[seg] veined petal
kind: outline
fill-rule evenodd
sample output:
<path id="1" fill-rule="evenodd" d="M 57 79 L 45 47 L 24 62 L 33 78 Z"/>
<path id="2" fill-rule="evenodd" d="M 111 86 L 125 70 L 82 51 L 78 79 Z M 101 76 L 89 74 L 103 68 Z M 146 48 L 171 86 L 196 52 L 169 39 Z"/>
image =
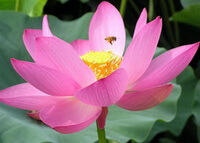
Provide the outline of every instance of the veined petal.
<path id="1" fill-rule="evenodd" d="M 126 93 L 116 104 L 118 106 L 125 109 L 134 111 L 145 110 L 153 107 L 159 104 L 165 100 L 170 94 L 173 88 L 173 85 L 171 84 L 167 84 L 165 85 L 159 86 L 148 89 L 143 90 L 130 93 Z"/>
<path id="2" fill-rule="evenodd" d="M 128 82 L 126 71 L 123 69 L 119 69 L 117 70 L 107 77 L 99 80 L 92 84 L 76 92 L 75 95 L 79 100 L 87 104 L 89 104 L 97 106 L 109 106 L 117 102 L 123 95 L 127 86 L 127 80 Z"/>
<path id="3" fill-rule="evenodd" d="M 96 12 L 94 14 L 90 23 L 89 32 L 89 39 L 91 43 L 91 47 L 93 50 L 94 51 L 104 51 L 102 50 L 108 51 L 112 51 L 116 54 L 120 56 L 122 55 L 125 47 L 125 30 L 123 20 L 120 14 L 116 8 L 112 5 L 110 3 L 103 1 L 105 2 L 101 2 L 98 7 Z M 105 39 L 109 37 L 116 37 L 116 41 L 115 39 L 111 44 L 108 40 Z"/>
<path id="4" fill-rule="evenodd" d="M 0 91 L 0 98 L 10 98 L 22 96 L 49 96 L 49 95 L 39 90 L 30 84 L 28 83 L 20 83 L 22 84 L 15 85 L 8 88 L 4 89 Z"/>
<path id="5" fill-rule="evenodd" d="M 46 106 L 53 104 L 62 100 L 63 100 L 63 98 L 54 96 L 51 96 L 42 92 L 34 87 L 28 83 L 22 83 L 24 84 L 20 84 L 13 86 L 10 87 L 0 91 L 0 102 L 2 102 L 8 105 L 18 108 L 28 110 L 39 110 Z"/>
<path id="6" fill-rule="evenodd" d="M 48 18 L 46 14 L 43 18 L 42 28 L 43 36 L 48 37 L 53 37 L 53 34 L 51 32 L 50 27 L 49 29 Z"/>
<path id="7" fill-rule="evenodd" d="M 120 67 L 125 69 L 126 70 L 129 77 L 129 83 L 132 83 L 142 76 L 148 67 L 152 59 L 155 52 L 160 35 L 161 31 L 162 24 L 162 20 L 158 17 L 153 21 L 145 25 L 142 29 L 131 42 L 126 52 L 123 60 Z"/>
<path id="8" fill-rule="evenodd" d="M 94 116 L 88 120 L 79 124 L 74 125 L 62 126 L 54 127 L 53 129 L 59 132 L 64 134 L 68 134 L 78 132 L 86 128 L 94 122 L 95 122 L 98 117 L 99 116 L 101 112 L 98 113 Z"/>
<path id="9" fill-rule="evenodd" d="M 11 59 L 12 63 L 13 66 L 20 76 L 21 76 L 27 81 L 35 87 L 40 90 L 48 94 L 58 96 L 73 96 L 73 93 L 81 87 L 73 80 L 65 74 L 59 72 L 50 68 L 43 66 L 39 65 L 35 63 L 28 62 L 15 60 L 16 59 Z"/>
<path id="10" fill-rule="evenodd" d="M 53 105 L 51 105 L 46 107 L 41 110 L 39 115 L 41 120 L 48 125 L 53 128 L 63 126 L 69 126 L 78 125 L 88 121 L 89 120 L 95 116 L 96 119 L 101 112 L 101 107 L 98 107 L 85 104 L 75 98 L 71 97 L 68 97 L 67 99 Z"/>
<path id="11" fill-rule="evenodd" d="M 136 24 L 134 33 L 133 38 L 136 36 L 147 23 L 147 13 L 146 8 L 144 8 L 140 15 L 140 16 Z"/>
<path id="12" fill-rule="evenodd" d="M 80 40 L 76 40 L 71 43 L 70 43 L 73 47 L 73 48 L 77 53 L 80 57 L 81 56 L 91 51 L 89 40 L 88 40 L 78 39 Z"/>
<path id="13" fill-rule="evenodd" d="M 145 88 L 147 88 L 167 83 L 174 79 L 177 76 L 185 69 L 192 59 L 196 52 L 199 46 L 199 43 L 194 43 L 196 44 L 187 45 L 176 48 L 168 51 L 159 56 L 153 60 L 152 61 L 149 67 L 142 77 L 135 83 L 133 85 L 133 90 L 139 90 Z"/>
<path id="14" fill-rule="evenodd" d="M 74 51 L 72 46 L 66 42 L 60 39 L 53 37 L 41 37 L 36 39 L 36 56 L 35 60 L 38 64 L 46 66 L 57 70 L 68 75 L 83 87 L 84 87 L 92 83 L 96 80 L 96 78 L 94 74 L 90 68 L 79 58 L 78 54 Z"/>
<path id="15" fill-rule="evenodd" d="M 41 37 L 42 35 L 42 30 L 27 29 L 25 30 L 24 31 L 23 36 L 23 40 L 26 48 L 29 53 L 34 60 L 35 50 L 35 40 L 37 37 Z"/>
<path id="16" fill-rule="evenodd" d="M 24 30 L 23 36 L 23 40 L 26 48 L 29 53 L 34 60 L 35 48 L 35 40 L 37 37 L 48 36 L 46 37 L 51 37 L 53 36 L 49 28 L 48 19 L 47 20 L 47 16 L 46 14 L 43 18 L 42 30 L 36 29 L 28 29 Z"/>

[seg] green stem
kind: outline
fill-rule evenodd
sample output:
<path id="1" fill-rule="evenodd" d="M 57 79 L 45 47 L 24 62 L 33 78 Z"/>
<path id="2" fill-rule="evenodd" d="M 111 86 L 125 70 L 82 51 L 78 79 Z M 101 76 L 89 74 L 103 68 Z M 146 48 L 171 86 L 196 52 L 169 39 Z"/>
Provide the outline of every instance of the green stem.
<path id="1" fill-rule="evenodd" d="M 128 0 L 121 0 L 120 8 L 120 12 L 122 16 L 123 17 L 124 17 L 126 9 L 127 1 Z"/>
<path id="2" fill-rule="evenodd" d="M 136 4 L 135 4 L 134 0 L 130 0 L 128 1 L 138 15 L 140 15 L 140 11 Z"/>
<path id="3" fill-rule="evenodd" d="M 16 0 L 15 11 L 19 11 L 20 1 L 21 0 Z"/>
<path id="4" fill-rule="evenodd" d="M 164 22 L 167 36 L 168 40 L 169 39 L 173 46 L 175 46 L 175 42 L 174 35 L 173 34 L 171 25 L 169 19 L 169 13 L 168 12 L 166 0 L 160 0 L 160 6 L 162 10 L 163 17 L 164 19 L 163 18 Z"/>
<path id="5" fill-rule="evenodd" d="M 98 123 L 95 125 L 97 125 L 97 129 L 98 137 L 99 140 L 98 143 L 107 143 L 106 134 L 105 133 L 105 129 L 103 129 L 105 128 L 101 129 L 98 127 Z"/>
<path id="6" fill-rule="evenodd" d="M 179 27 L 177 22 L 173 22 L 174 29 L 175 35 L 176 43 L 175 43 L 177 47 L 179 44 Z M 169 6 L 171 11 L 171 15 L 173 15 L 175 13 L 175 9 L 173 0 L 169 0 Z"/>
<path id="7" fill-rule="evenodd" d="M 149 21 L 152 21 L 154 16 L 154 0 L 149 0 L 149 8 L 148 17 Z"/>

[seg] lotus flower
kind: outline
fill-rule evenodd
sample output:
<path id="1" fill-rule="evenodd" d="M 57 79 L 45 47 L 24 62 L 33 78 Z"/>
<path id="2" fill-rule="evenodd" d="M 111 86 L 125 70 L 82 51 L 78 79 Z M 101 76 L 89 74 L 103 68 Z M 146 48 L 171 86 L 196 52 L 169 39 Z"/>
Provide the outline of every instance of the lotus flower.
<path id="1" fill-rule="evenodd" d="M 92 18 L 89 28 L 89 40 L 76 40 L 69 44 L 53 35 L 50 30 L 48 25 L 47 16 L 43 18 L 43 30 L 33 30 L 29 29 L 24 31 L 23 39 L 26 47 L 34 62 L 19 61 L 15 59 L 11 59 L 12 64 L 16 72 L 28 82 L 16 85 L 0 91 L 0 101 L 11 106 L 37 112 L 31 114 L 31 116 L 38 117 L 46 124 L 57 131 L 63 133 L 70 133 L 77 132 L 87 127 L 97 120 L 100 128 L 104 128 L 107 111 L 107 107 L 113 104 L 125 109 L 135 111 L 149 109 L 159 104 L 169 96 L 173 88 L 172 84 L 168 83 L 183 71 L 192 59 L 198 48 L 199 43 L 182 46 L 171 50 L 164 53 L 152 60 L 158 43 L 162 26 L 162 20 L 158 17 L 151 22 L 147 23 L 147 14 L 145 8 L 142 12 L 136 25 L 133 38 L 124 55 L 126 37 L 125 32 L 124 24 L 119 12 L 114 6 L 107 2 L 102 2 L 98 7 Z"/>

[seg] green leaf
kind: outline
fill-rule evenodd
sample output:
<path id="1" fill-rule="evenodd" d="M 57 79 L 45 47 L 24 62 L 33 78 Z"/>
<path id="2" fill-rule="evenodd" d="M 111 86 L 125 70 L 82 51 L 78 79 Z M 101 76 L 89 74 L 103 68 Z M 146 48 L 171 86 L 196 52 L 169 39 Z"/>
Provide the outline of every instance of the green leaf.
<path id="1" fill-rule="evenodd" d="M 179 75 L 177 79 L 177 83 L 181 85 L 182 89 L 181 95 L 178 101 L 177 108 L 177 113 L 175 119 L 168 123 L 165 123 L 161 121 L 157 122 L 153 128 L 153 129 L 147 141 L 148 142 L 157 134 L 164 131 L 169 131 L 175 135 L 177 136 L 180 135 L 180 134 L 184 127 L 188 119 L 192 114 L 192 109 L 194 102 L 194 91 L 197 80 L 194 73 L 194 70 L 189 66 Z"/>
<path id="2" fill-rule="evenodd" d="M 195 123 L 197 124 L 197 128 L 198 132 L 197 133 L 199 143 L 200 141 L 200 79 L 196 85 L 195 92 L 195 103 L 193 109 L 193 113 L 195 117 Z"/>
<path id="3" fill-rule="evenodd" d="M 43 13 L 43 9 L 45 5 L 47 2 L 47 0 L 22 0 L 21 4 L 20 2 L 21 6 L 19 7 L 19 11 L 27 14 L 32 17 L 41 16 Z"/>
<path id="4" fill-rule="evenodd" d="M 200 3 L 199 4 L 193 5 L 186 8 L 178 12 L 174 13 L 173 17 L 172 15 L 172 20 L 175 21 L 184 23 L 195 26 L 200 27 Z"/>
<path id="5" fill-rule="evenodd" d="M 161 104 L 160 105 L 155 107 L 148 110 L 134 112 L 132 111 L 125 110 L 115 106 L 109 108 L 109 117 L 108 115 L 106 130 L 107 136 L 113 139 L 118 140 L 124 143 L 131 139 L 135 140 L 137 142 L 143 142 L 148 136 L 154 125 L 156 121 L 161 120 L 165 122 L 167 122 L 171 121 L 175 117 L 176 111 L 176 104 L 181 92 L 181 90 L 180 86 L 176 85 L 173 91 L 169 97 Z"/>
<path id="6" fill-rule="evenodd" d="M 16 0 L 1 0 L 0 3 L 0 10 L 15 10 L 16 6 Z"/>
<path id="7" fill-rule="evenodd" d="M 2 104 L 0 104 L 0 143 L 40 143 L 44 142 L 57 143 L 67 143 L 65 142 L 75 143 L 79 142 L 86 143 L 94 143 L 97 139 L 95 123 L 86 129 L 78 133 L 67 135 L 60 134 L 46 126 L 26 116 L 26 111 L 18 109 Z M 176 116 L 176 105 L 182 89 L 175 83 L 175 87 L 171 95 L 163 103 L 158 106 L 148 110 L 134 112 L 125 110 L 115 106 L 109 107 L 109 114 L 107 119 L 106 132 L 108 139 L 120 141 L 120 143 L 124 143 L 131 139 L 140 142 L 144 141 L 148 136 L 152 128 L 157 121 L 160 120 L 167 122 L 171 121 Z M 20 13 L 10 12 L 0 12 L 0 66 L 2 67 L 0 71 L 0 82 L 1 80 L 0 88 L 2 89 L 15 84 L 21 83 L 23 81 L 15 72 L 11 66 L 9 59 L 14 58 L 22 60 L 30 61 L 31 59 L 23 46 L 22 37 L 23 30 L 29 28 L 33 29 L 37 28 L 41 28 L 41 18 L 30 18 L 27 16 Z M 66 22 L 61 21 L 54 17 L 49 17 L 50 28 L 51 28 L 53 33 L 66 41 L 70 42 L 76 39 L 87 39 L 87 33 L 89 24 L 92 14 L 90 13 L 74 21 Z"/>
<path id="8" fill-rule="evenodd" d="M 155 55 L 154 53 L 154 58 L 158 56 L 167 51 L 165 48 L 158 47 L 156 50 Z"/>
<path id="9" fill-rule="evenodd" d="M 1 0 L 0 3 L 0 10 L 8 10 L 22 12 L 32 17 L 41 16 L 43 12 L 43 9 L 47 1 L 48 0 Z"/>
<path id="10" fill-rule="evenodd" d="M 183 7 L 187 7 L 195 4 L 200 3 L 200 0 L 181 0 L 181 3 Z"/>

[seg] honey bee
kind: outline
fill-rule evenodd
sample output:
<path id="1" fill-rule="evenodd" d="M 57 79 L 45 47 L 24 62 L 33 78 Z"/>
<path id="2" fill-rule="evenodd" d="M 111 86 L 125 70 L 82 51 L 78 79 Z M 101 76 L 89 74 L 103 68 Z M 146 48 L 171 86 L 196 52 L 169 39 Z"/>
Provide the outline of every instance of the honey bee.
<path id="1" fill-rule="evenodd" d="M 117 38 L 113 36 L 109 37 L 107 37 L 104 39 L 112 45 L 115 40 L 116 42 Z"/>

